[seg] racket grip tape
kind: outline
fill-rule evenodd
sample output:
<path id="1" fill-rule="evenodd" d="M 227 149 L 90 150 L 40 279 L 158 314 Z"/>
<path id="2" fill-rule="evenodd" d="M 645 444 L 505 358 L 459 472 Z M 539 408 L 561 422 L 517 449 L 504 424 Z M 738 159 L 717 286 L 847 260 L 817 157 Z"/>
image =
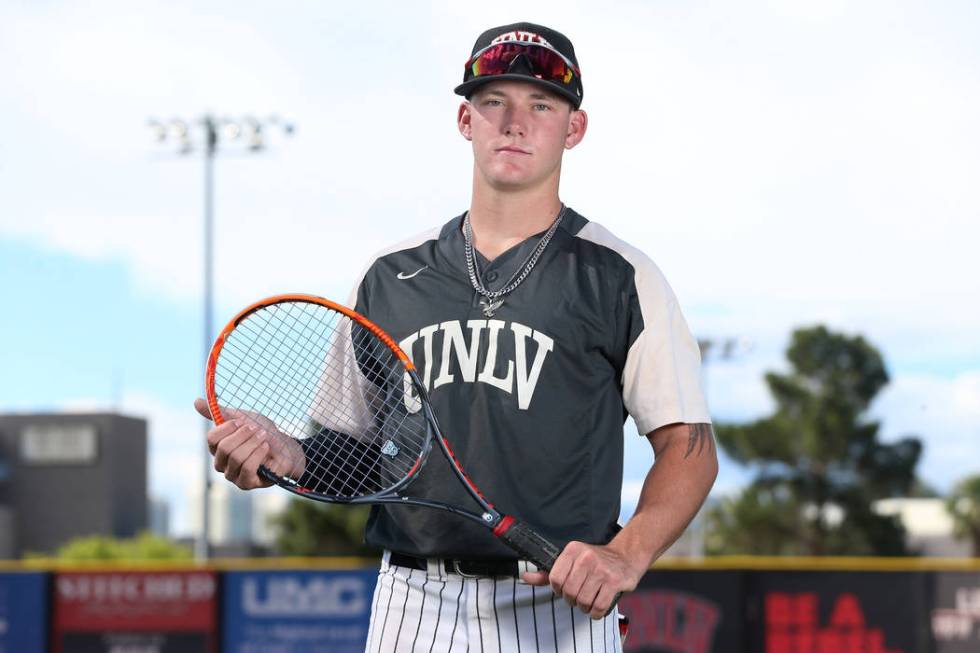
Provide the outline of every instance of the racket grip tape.
<path id="1" fill-rule="evenodd" d="M 526 524 L 509 516 L 505 516 L 493 530 L 494 534 L 524 558 L 543 571 L 550 571 L 561 552 L 557 546 L 539 534 Z"/>
<path id="2" fill-rule="evenodd" d="M 497 526 L 493 529 L 493 533 L 518 553 L 525 559 L 530 561 L 541 570 L 550 571 L 561 551 L 556 545 L 539 534 L 526 524 L 509 516 L 505 516 Z M 623 593 L 619 592 L 614 598 L 612 604 L 606 614 L 610 614 L 620 600 Z"/>

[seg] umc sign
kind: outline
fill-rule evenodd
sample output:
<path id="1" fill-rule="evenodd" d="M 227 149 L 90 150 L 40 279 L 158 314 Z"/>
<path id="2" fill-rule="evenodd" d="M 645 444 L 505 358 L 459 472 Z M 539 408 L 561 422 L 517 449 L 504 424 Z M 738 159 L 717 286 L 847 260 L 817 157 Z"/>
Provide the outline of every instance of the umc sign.
<path id="1" fill-rule="evenodd" d="M 343 618 L 356 617 L 368 611 L 370 589 L 362 578 L 352 575 L 322 576 L 310 576 L 288 575 L 284 576 L 251 577 L 243 579 L 241 587 L 243 613 L 252 617 L 314 617 Z"/>
<path id="2" fill-rule="evenodd" d="M 312 651 L 329 651 L 333 653 L 362 653 L 368 630 L 372 596 L 377 578 L 377 569 L 339 570 L 278 570 L 229 572 L 224 575 L 223 628 L 223 650 L 229 653 L 252 653 L 259 650 L 275 651 L 279 653 L 298 653 Z"/>

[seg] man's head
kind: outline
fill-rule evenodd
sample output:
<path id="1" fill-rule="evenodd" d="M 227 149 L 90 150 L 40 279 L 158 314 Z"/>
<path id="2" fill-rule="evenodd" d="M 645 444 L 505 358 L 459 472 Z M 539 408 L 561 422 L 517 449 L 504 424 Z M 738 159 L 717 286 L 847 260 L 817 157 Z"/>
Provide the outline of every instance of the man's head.
<path id="1" fill-rule="evenodd" d="M 570 103 L 574 109 L 579 109 L 583 95 L 581 76 L 572 42 L 561 33 L 543 26 L 525 22 L 521 22 L 488 29 L 478 37 L 473 47 L 470 58 L 465 65 L 463 83 L 455 88 L 455 93 L 470 98 L 477 89 L 492 81 L 507 80 L 531 82 L 556 93 Z"/>
<path id="2" fill-rule="evenodd" d="M 478 39 L 464 75 L 464 83 L 454 90 L 467 98 L 460 106 L 457 118 L 459 132 L 473 144 L 476 182 L 501 190 L 515 190 L 545 187 L 557 190 L 563 151 L 575 147 L 584 137 L 588 120 L 585 111 L 578 108 L 582 97 L 581 82 L 574 51 L 569 40 L 554 30 L 528 23 L 517 23 L 485 31 Z"/>

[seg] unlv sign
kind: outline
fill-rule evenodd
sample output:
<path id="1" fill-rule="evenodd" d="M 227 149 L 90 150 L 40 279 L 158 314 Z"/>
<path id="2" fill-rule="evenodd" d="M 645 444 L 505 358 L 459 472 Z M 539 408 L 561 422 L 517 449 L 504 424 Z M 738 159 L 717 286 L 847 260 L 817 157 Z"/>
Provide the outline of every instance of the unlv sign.
<path id="1" fill-rule="evenodd" d="M 627 640 L 627 650 L 652 648 L 656 650 L 674 653 L 708 653 L 713 650 L 713 644 L 721 612 L 718 605 L 701 597 L 681 591 L 664 590 L 660 591 L 641 591 L 624 595 L 620 602 L 620 610 L 630 617 L 629 633 Z"/>

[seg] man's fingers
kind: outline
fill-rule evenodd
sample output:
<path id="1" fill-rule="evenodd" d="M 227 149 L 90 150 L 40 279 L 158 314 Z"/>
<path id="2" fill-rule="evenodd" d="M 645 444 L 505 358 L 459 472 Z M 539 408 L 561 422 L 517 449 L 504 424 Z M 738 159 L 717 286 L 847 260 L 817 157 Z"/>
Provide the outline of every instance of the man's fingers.
<path id="1" fill-rule="evenodd" d="M 215 455 L 219 444 L 224 439 L 234 433 L 244 425 L 240 422 L 236 421 L 230 421 L 210 429 L 207 435 L 207 440 L 210 452 Z"/>
<path id="2" fill-rule="evenodd" d="M 268 487 L 272 483 L 258 475 L 258 467 L 270 460 L 271 452 L 269 437 L 264 430 L 251 423 L 242 412 L 234 409 L 222 409 L 222 415 L 227 421 L 210 429 L 207 436 L 208 447 L 214 458 L 214 468 L 241 489 L 253 489 L 259 487 Z M 195 410 L 205 418 L 212 419 L 207 402 L 198 397 L 194 402 Z"/>
<path id="3" fill-rule="evenodd" d="M 594 604 L 602 586 L 599 582 L 590 578 L 582 586 L 574 597 L 576 605 L 582 612 L 588 614 L 592 612 Z"/>
<path id="4" fill-rule="evenodd" d="M 214 456 L 214 466 L 217 471 L 225 473 L 229 464 L 229 459 L 232 453 L 245 442 L 253 437 L 254 433 L 254 427 L 250 426 L 241 426 L 228 435 L 222 438 L 217 444 Z"/>
<path id="5" fill-rule="evenodd" d="M 570 605 L 574 605 L 576 596 L 588 578 L 594 565 L 594 555 L 589 547 L 580 542 L 573 541 L 568 543 L 555 563 L 551 575 L 551 586 L 554 593 L 559 596 L 563 596 Z"/>
<path id="6" fill-rule="evenodd" d="M 256 472 L 258 466 L 268 455 L 268 448 L 265 442 L 254 438 L 246 441 L 237 448 L 229 457 L 229 462 L 225 474 L 226 479 L 243 489 L 251 489 L 258 486 L 258 480 Z"/>
<path id="7" fill-rule="evenodd" d="M 583 594 L 583 590 L 586 586 L 588 579 L 588 575 L 573 572 L 565 582 L 563 586 L 555 592 L 560 596 L 563 596 L 570 607 L 582 607 L 580 598 Z M 554 582 L 552 586 L 554 589 Z"/>
<path id="8" fill-rule="evenodd" d="M 262 443 L 262 441 L 253 437 L 249 437 L 245 439 L 229 453 L 225 473 L 225 478 L 236 484 L 239 484 L 242 466 L 254 452 Z"/>
<path id="9" fill-rule="evenodd" d="M 271 457 L 264 463 L 269 470 L 278 475 L 289 477 L 295 480 L 302 476 L 305 466 L 297 458 L 302 455 L 302 449 L 298 453 L 293 449 L 298 449 L 300 445 L 289 446 L 293 443 L 285 442 L 280 438 L 272 437 L 269 442 Z"/>
<path id="10" fill-rule="evenodd" d="M 610 609 L 617 594 L 616 590 L 610 586 L 603 586 L 596 597 L 592 606 L 590 617 L 595 620 L 602 619 Z"/>
<path id="11" fill-rule="evenodd" d="M 521 575 L 523 581 L 531 585 L 538 586 L 545 586 L 550 584 L 548 573 L 543 571 L 537 571 L 533 572 L 526 572 Z"/>
<path id="12" fill-rule="evenodd" d="M 201 398 L 196 398 L 194 401 L 194 407 L 200 415 L 208 419 L 212 419 L 212 417 L 209 406 L 205 400 Z"/>
<path id="13" fill-rule="evenodd" d="M 572 541 L 565 546 L 558 557 L 555 561 L 549 575 L 550 583 L 552 590 L 556 595 L 561 596 L 565 586 L 568 582 L 573 571 L 576 560 L 580 552 L 580 542 Z"/>
<path id="14" fill-rule="evenodd" d="M 267 487 L 273 483 L 258 474 L 258 470 L 261 465 L 269 465 L 270 447 L 268 442 L 261 442 L 243 464 L 241 468 L 238 485 L 244 489 L 253 489 L 259 487 Z"/>

